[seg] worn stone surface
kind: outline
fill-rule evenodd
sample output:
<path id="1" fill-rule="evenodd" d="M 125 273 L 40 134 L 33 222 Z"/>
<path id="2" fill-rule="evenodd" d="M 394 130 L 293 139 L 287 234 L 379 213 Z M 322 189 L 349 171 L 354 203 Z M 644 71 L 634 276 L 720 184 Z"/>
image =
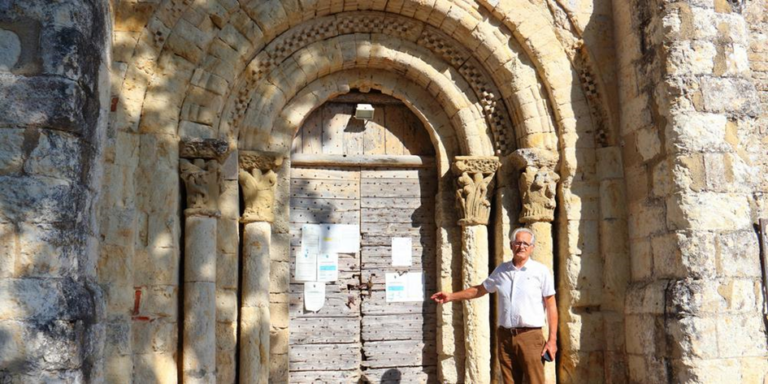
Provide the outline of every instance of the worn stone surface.
<path id="1" fill-rule="evenodd" d="M 0 382 L 176 382 L 180 375 L 178 302 L 185 294 L 182 258 L 186 241 L 214 254 L 217 267 L 206 272 L 205 284 L 215 283 L 216 381 L 235 382 L 239 354 L 259 359 L 259 381 L 286 382 L 289 363 L 282 337 L 290 330 L 283 296 L 290 272 L 289 196 L 291 140 L 309 112 L 331 98 L 354 89 L 381 92 L 403 100 L 429 128 L 441 177 L 437 208 L 439 289 L 460 289 L 473 262 L 488 266 L 506 259 L 505 233 L 534 217 L 540 231 L 557 233 L 550 243 L 540 243 L 555 259 L 562 326 L 559 382 L 723 382 L 739 376 L 743 382 L 765 382 L 767 354 L 761 310 L 764 305 L 755 223 L 768 215 L 768 140 L 768 13 L 765 0 L 433 1 L 132 1 L 69 0 L 56 2 L 12 0 L 0 3 L 0 294 L 0 329 L 12 337 L 0 346 Z M 489 241 L 463 255 L 451 166 L 456 156 L 506 156 L 517 150 L 526 155 L 549 152 L 548 169 L 554 175 L 532 200 L 528 183 L 509 183 L 473 206 L 483 219 L 463 223 L 488 225 Z M 218 148 L 233 148 L 207 196 L 218 195 L 220 216 L 209 246 L 183 229 L 182 197 L 200 200 L 194 188 L 180 188 L 180 158 L 188 154 L 180 140 L 218 140 Z M 474 321 L 457 305 L 438 308 L 438 367 L 442 382 L 469 382 L 487 346 Z M 271 242 L 239 249 L 238 221 L 245 210 L 245 221 L 272 221 Z M 245 150 L 275 151 L 287 161 L 279 171 L 238 158 Z M 471 178 L 461 184 L 464 202 L 480 195 L 471 188 L 488 186 Z M 236 336 L 247 328 L 253 342 L 236 351 Z M 525 211 L 521 199 L 543 202 L 544 212 Z M 249 306 L 247 322 L 237 318 L 238 297 Z M 259 184 L 237 185 L 241 167 Z M 260 256 L 258 268 L 241 261 L 246 253 Z M 272 331 L 272 354 L 257 349 L 269 345 Z"/>

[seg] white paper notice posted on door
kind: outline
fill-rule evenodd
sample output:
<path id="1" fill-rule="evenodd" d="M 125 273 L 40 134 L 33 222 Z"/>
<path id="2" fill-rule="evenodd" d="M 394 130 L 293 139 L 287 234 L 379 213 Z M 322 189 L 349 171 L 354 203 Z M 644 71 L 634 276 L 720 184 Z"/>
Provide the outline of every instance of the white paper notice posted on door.
<path id="1" fill-rule="evenodd" d="M 393 237 L 391 240 L 392 266 L 412 266 L 412 239 L 409 237 Z"/>
<path id="2" fill-rule="evenodd" d="M 317 254 L 311 251 L 309 247 L 302 247 L 299 253 L 296 257 L 294 280 L 300 282 L 311 282 L 317 280 Z"/>
<path id="3" fill-rule="evenodd" d="M 409 272 L 404 274 L 394 273 L 386 273 L 386 302 L 417 302 L 424 301 L 424 281 L 422 272 Z"/>
<path id="4" fill-rule="evenodd" d="M 325 282 L 304 282 L 304 304 L 305 310 L 315 312 L 319 311 L 323 307 L 325 300 Z"/>
<path id="5" fill-rule="evenodd" d="M 317 281 L 322 282 L 332 282 L 338 280 L 338 254 L 332 253 L 334 254 L 322 254 L 318 255 L 317 260 Z"/>

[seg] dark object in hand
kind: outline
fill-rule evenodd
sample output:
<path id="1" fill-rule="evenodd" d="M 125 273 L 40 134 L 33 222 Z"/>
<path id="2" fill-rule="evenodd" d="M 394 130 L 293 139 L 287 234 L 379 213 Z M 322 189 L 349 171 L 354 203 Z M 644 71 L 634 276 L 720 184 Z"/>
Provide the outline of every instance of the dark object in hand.
<path id="1" fill-rule="evenodd" d="M 542 357 L 543 360 L 547 362 L 552 362 L 553 360 L 553 358 L 550 353 L 548 349 Z"/>

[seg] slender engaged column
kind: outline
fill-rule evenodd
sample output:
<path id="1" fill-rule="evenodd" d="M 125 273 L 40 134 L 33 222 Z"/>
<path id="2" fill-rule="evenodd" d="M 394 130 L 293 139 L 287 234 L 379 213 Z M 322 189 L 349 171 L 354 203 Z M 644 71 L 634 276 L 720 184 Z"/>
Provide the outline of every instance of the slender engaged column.
<path id="1" fill-rule="evenodd" d="M 548 267 L 552 272 L 554 263 L 554 253 L 552 233 L 552 226 L 556 204 L 557 181 L 561 178 L 554 170 L 558 160 L 557 154 L 546 150 L 529 148 L 515 151 L 509 158 L 520 173 L 519 186 L 522 203 L 522 209 L 518 220 L 535 233 L 536 245 L 532 258 Z M 556 380 L 556 373 L 555 364 L 545 364 L 545 379 L 547 384 L 554 384 Z M 544 337 L 548 337 L 549 328 L 545 325 L 543 329 Z"/>
<path id="2" fill-rule="evenodd" d="M 481 157 L 457 156 L 451 168 L 457 177 L 457 189 L 456 200 L 460 213 L 459 224 L 462 228 L 462 284 L 464 289 L 479 284 L 487 277 L 489 259 L 487 226 L 489 219 L 491 206 L 490 199 L 493 189 L 493 177 L 500 164 L 496 157 Z M 487 297 L 463 302 L 464 314 L 464 325 L 466 341 L 465 378 L 466 383 L 491 383 L 490 323 L 489 298 Z"/>
<path id="3" fill-rule="evenodd" d="M 184 384 L 211 384 L 216 382 L 216 290 L 215 286 L 216 274 L 217 219 L 220 215 L 217 208 L 219 163 L 216 159 L 220 158 L 227 150 L 226 143 L 215 140 L 181 142 L 180 155 L 185 158 L 180 159 L 181 176 L 185 184 L 187 196 L 187 206 L 185 210 L 185 225 L 183 287 L 182 376 Z"/>
<path id="4" fill-rule="evenodd" d="M 243 246 L 243 269 L 240 326 L 240 354 L 239 363 L 240 381 L 245 383 L 264 384 L 269 383 L 270 353 L 270 329 L 271 325 L 269 303 L 270 253 L 275 188 L 278 178 L 274 171 L 282 164 L 282 157 L 258 154 L 252 152 L 242 151 L 240 155 L 239 179 L 245 201 L 245 210 L 241 220 L 245 224 Z"/>

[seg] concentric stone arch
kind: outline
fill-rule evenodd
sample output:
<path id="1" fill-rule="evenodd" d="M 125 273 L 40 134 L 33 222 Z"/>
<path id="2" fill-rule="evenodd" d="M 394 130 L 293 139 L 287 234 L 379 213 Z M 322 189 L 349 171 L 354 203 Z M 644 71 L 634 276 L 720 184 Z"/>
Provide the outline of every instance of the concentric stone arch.
<path id="1" fill-rule="evenodd" d="M 577 65 L 572 62 L 574 48 L 559 40 L 546 9 L 525 1 L 481 2 L 443 1 L 371 2 L 365 5 L 349 2 L 254 1 L 249 3 L 224 0 L 193 5 L 169 0 L 161 4 L 147 21 L 144 28 L 123 45 L 129 47 L 118 55 L 125 60 L 125 85 L 115 106 L 115 129 L 140 132 L 149 152 L 152 145 L 174 148 L 178 137 L 221 138 L 242 150 L 257 149 L 260 139 L 238 142 L 238 133 L 263 131 L 263 137 L 281 142 L 280 146 L 262 148 L 286 152 L 298 120 L 292 115 L 305 116 L 306 111 L 291 102 L 299 97 L 311 97 L 301 92 L 308 82 L 331 75 L 332 66 L 313 72 L 305 57 L 315 56 L 328 41 L 344 41 L 340 69 L 381 70 L 380 63 L 371 63 L 371 57 L 386 60 L 386 56 L 371 50 L 376 36 L 393 38 L 390 46 L 378 45 L 407 59 L 389 73 L 402 74 L 431 93 L 431 97 L 444 93 L 451 100 L 463 100 L 461 107 L 446 102 L 450 122 L 459 148 L 456 154 L 507 153 L 517 148 L 536 148 L 560 154 L 558 170 L 562 177 L 558 196 L 561 213 L 558 223 L 561 259 L 568 260 L 582 251 L 580 243 L 600 244 L 598 232 L 587 231 L 582 207 L 599 195 L 600 181 L 595 169 L 595 159 L 614 150 L 595 150 L 607 142 L 601 141 L 591 102 L 582 91 Z M 504 184 L 516 178 L 508 167 L 498 177 Z M 299 71 L 302 75 L 283 82 L 284 72 Z M 590 302 L 571 296 L 576 306 L 591 306 Z M 410 65 L 414 58 L 424 64 L 420 72 Z M 567 281 L 566 288 L 576 290 L 576 282 Z M 501 136 L 506 136 L 507 144 L 499 146 Z M 282 87 L 304 77 L 293 86 Z M 178 193 L 176 186 L 167 193 Z M 507 224 L 499 223 L 499 232 Z M 176 168 L 170 158 L 170 168 Z"/>

